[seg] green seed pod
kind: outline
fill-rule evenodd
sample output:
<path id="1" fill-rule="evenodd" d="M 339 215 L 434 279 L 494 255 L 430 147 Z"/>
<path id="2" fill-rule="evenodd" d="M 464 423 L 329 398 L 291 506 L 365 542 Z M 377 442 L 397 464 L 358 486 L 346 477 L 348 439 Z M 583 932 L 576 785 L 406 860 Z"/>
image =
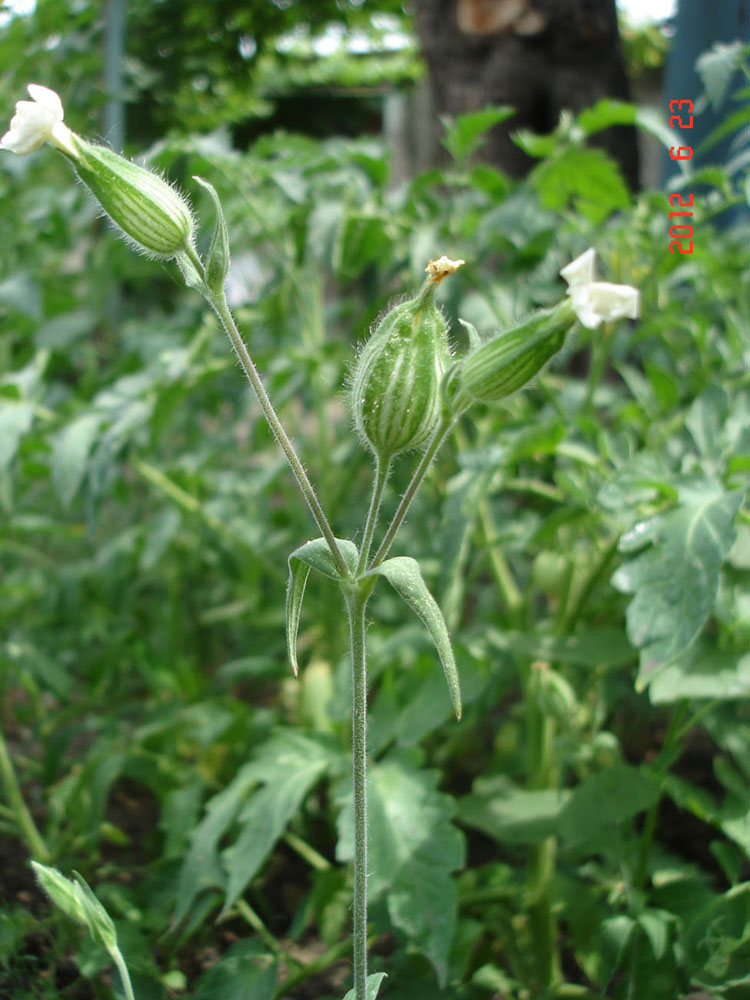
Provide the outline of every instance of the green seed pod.
<path id="1" fill-rule="evenodd" d="M 550 668 L 546 662 L 537 662 L 532 665 L 532 689 L 541 712 L 546 716 L 553 718 L 563 723 L 572 724 L 578 711 L 578 701 L 571 685 L 561 674 Z"/>
<path id="2" fill-rule="evenodd" d="M 104 146 L 94 145 L 76 135 L 74 140 L 80 155 L 73 161 L 77 174 L 90 190 L 110 218 L 137 247 L 156 257 L 171 258 L 192 242 L 194 222 L 188 203 L 176 190 L 154 173 L 133 163 Z"/>
<path id="3" fill-rule="evenodd" d="M 450 360 L 446 321 L 434 302 L 436 280 L 430 278 L 418 295 L 391 308 L 379 322 L 357 358 L 351 381 L 351 404 L 356 429 L 380 461 L 386 462 L 399 453 L 424 446 L 439 424 L 442 409 L 441 380 Z"/>
<path id="4" fill-rule="evenodd" d="M 465 409 L 475 401 L 490 402 L 504 398 L 527 383 L 563 345 L 567 333 L 577 320 L 570 300 L 566 299 L 554 308 L 540 311 L 520 325 L 500 333 L 468 354 L 460 366 L 457 377 L 457 390 L 453 401 L 454 409 Z"/>

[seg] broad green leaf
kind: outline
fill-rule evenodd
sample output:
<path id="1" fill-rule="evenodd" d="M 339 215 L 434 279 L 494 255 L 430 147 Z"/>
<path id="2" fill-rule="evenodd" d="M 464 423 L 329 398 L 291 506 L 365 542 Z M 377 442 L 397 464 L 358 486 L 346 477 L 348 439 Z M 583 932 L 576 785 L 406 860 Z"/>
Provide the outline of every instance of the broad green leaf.
<path id="1" fill-rule="evenodd" d="M 732 78 L 737 68 L 739 57 L 742 47 L 740 40 L 727 44 L 716 42 L 710 51 L 703 53 L 696 62 L 695 69 L 700 76 L 713 109 L 717 111 L 724 101 Z"/>
<path id="2" fill-rule="evenodd" d="M 637 107 L 632 103 L 606 98 L 600 100 L 593 106 L 584 110 L 578 115 L 576 120 L 587 136 L 594 134 L 599 131 L 617 125 L 632 125 L 636 122 Z"/>
<path id="3" fill-rule="evenodd" d="M 311 567 L 324 575 L 334 579 L 340 579 L 340 574 L 325 540 L 321 537 L 306 543 L 291 553 L 288 559 L 289 571 L 286 595 L 286 633 L 288 654 L 295 676 L 299 675 L 296 648 L 301 610 L 307 581 Z M 340 550 L 351 572 L 355 572 L 358 559 L 358 551 L 353 542 L 345 539 L 337 539 Z"/>
<path id="4" fill-rule="evenodd" d="M 629 511 L 638 504 L 652 501 L 660 494 L 676 498 L 676 491 L 670 483 L 670 473 L 666 457 L 653 451 L 641 451 L 621 465 L 610 479 L 602 486 L 597 495 L 597 502 L 611 511 Z"/>
<path id="5" fill-rule="evenodd" d="M 452 797 L 436 791 L 439 773 L 416 770 L 392 758 L 371 766 L 368 786 L 369 806 L 368 825 L 369 829 L 368 884 L 373 899 L 385 891 L 391 919 L 431 961 L 441 982 L 445 982 L 448 956 L 456 918 L 456 891 L 450 874 L 463 863 L 463 837 L 450 821 L 455 807 Z M 353 810 L 347 782 L 338 796 L 343 805 L 339 818 L 338 859 L 348 861 L 353 858 Z"/>
<path id="6" fill-rule="evenodd" d="M 441 120 L 446 129 L 446 134 L 443 140 L 444 145 L 455 161 L 459 162 L 465 159 L 481 145 L 482 138 L 486 132 L 497 124 L 515 115 L 515 109 L 505 106 L 487 108 L 459 116 L 455 122 L 445 118 Z"/>
<path id="7" fill-rule="evenodd" d="M 174 923 L 179 923 L 187 913 L 195 897 L 206 888 L 225 889 L 228 893 L 224 909 L 228 908 L 246 887 L 283 831 L 307 791 L 321 775 L 332 759 L 330 751 L 319 743 L 294 733 L 283 731 L 262 746 L 254 760 L 243 766 L 230 784 L 207 803 L 205 817 L 190 835 L 190 847 L 179 875 Z M 238 840 L 219 857 L 219 844 L 236 822 L 240 829 Z M 255 791 L 259 784 L 265 786 Z"/>
<path id="8" fill-rule="evenodd" d="M 375 973 L 367 977 L 366 990 L 366 1000 L 376 1000 L 382 981 L 386 977 L 386 973 Z M 343 1000 L 355 1000 L 355 991 L 350 989 Z"/>
<path id="9" fill-rule="evenodd" d="M 227 911 L 248 885 L 275 843 L 280 837 L 308 791 L 319 779 L 334 759 L 331 750 L 322 744 L 294 733 L 285 733 L 264 746 L 254 764 L 256 776 L 264 783 L 264 787 L 252 793 L 238 817 L 239 835 L 233 844 L 222 852 L 222 857 L 228 878 L 223 914 Z"/>
<path id="10" fill-rule="evenodd" d="M 385 561 L 370 571 L 368 575 L 376 574 L 384 576 L 404 601 L 419 617 L 432 637 L 443 667 L 457 719 L 461 718 L 462 709 L 458 673 L 447 627 L 439 607 L 427 588 L 417 561 L 410 557 L 395 557 Z"/>
<path id="11" fill-rule="evenodd" d="M 191 994 L 193 1000 L 258 1000 L 271 1000 L 275 992 L 277 977 L 277 962 L 276 958 L 264 952 L 263 945 L 256 940 L 242 940 L 231 947 L 199 980 L 195 992 Z"/>
<path id="12" fill-rule="evenodd" d="M 649 697 L 653 703 L 667 703 L 679 701 L 685 698 L 721 700 L 733 700 L 750 697 L 750 653 L 740 654 L 717 649 L 710 645 L 699 643 L 688 649 L 656 674 L 649 684 Z"/>
<path id="13" fill-rule="evenodd" d="M 552 156 L 561 140 L 557 131 L 545 134 L 539 134 L 527 129 L 522 128 L 514 131 L 511 137 L 513 142 L 529 156 L 537 159 L 541 159 Z"/>
<path id="14" fill-rule="evenodd" d="M 13 459 L 23 436 L 30 430 L 34 415 L 34 407 L 32 403 L 0 398 L 0 471 L 5 470 Z"/>
<path id="15" fill-rule="evenodd" d="M 517 787 L 508 779 L 502 776 L 476 780 L 471 794 L 460 800 L 458 816 L 462 822 L 480 830 L 501 843 L 537 843 L 556 833 L 560 816 L 571 794 L 569 790 L 528 790 Z"/>
<path id="16" fill-rule="evenodd" d="M 704 906 L 694 908 L 689 915 L 683 939 L 694 968 L 693 981 L 703 986 L 710 997 L 721 996 L 741 1000 L 747 995 L 750 985 L 750 882 L 744 881 L 732 887 L 723 894 L 706 900 Z"/>
<path id="17" fill-rule="evenodd" d="M 612 582 L 617 589 L 634 595 L 627 610 L 627 630 L 629 639 L 640 651 L 639 687 L 645 687 L 659 668 L 665 666 L 689 646 L 701 630 L 713 608 L 717 592 L 720 568 L 734 541 L 733 522 L 742 500 L 742 492 L 723 493 L 710 482 L 681 492 L 681 503 L 673 510 L 637 524 L 620 539 L 619 549 L 628 554 L 635 552 L 614 574 Z"/>
<path id="18" fill-rule="evenodd" d="M 637 768 L 622 764 L 618 764 L 611 768 L 591 775 L 573 790 L 560 816 L 559 833 L 569 843 L 574 844 L 595 836 L 608 828 L 612 828 L 648 808 L 658 800 L 660 793 L 658 784 L 652 777 Z"/>
<path id="19" fill-rule="evenodd" d="M 637 918 L 637 922 L 647 937 L 655 957 L 660 960 L 665 953 L 668 944 L 670 924 L 675 922 L 674 916 L 666 911 L 649 909 L 640 913 Z"/>
<path id="20" fill-rule="evenodd" d="M 78 417 L 64 428 L 54 440 L 51 461 L 52 480 L 56 491 L 64 507 L 69 506 L 84 478 L 88 458 L 103 418 L 99 413 L 87 413 Z"/>
<path id="21" fill-rule="evenodd" d="M 627 207 L 630 203 L 630 195 L 617 164 L 600 150 L 570 147 L 560 155 L 545 161 L 535 167 L 531 175 L 531 180 L 544 207 L 561 211 L 571 206 L 595 224 L 601 222 L 615 211 Z"/>
<path id="22" fill-rule="evenodd" d="M 43 312 L 41 287 L 28 271 L 19 271 L 9 276 L 0 282 L 0 303 L 5 309 L 9 308 L 35 320 L 41 319 Z"/>
<path id="23" fill-rule="evenodd" d="M 577 116 L 576 121 L 588 137 L 603 129 L 618 125 L 635 125 L 655 137 L 666 149 L 675 144 L 678 137 L 674 131 L 665 124 L 663 116 L 656 113 L 651 108 L 645 108 L 626 102 L 610 99 L 602 99 L 593 106 L 584 110 Z"/>
<path id="24" fill-rule="evenodd" d="M 205 889 L 214 888 L 221 889 L 225 884 L 225 874 L 220 862 L 218 851 L 219 842 L 234 822 L 247 797 L 260 780 L 253 762 L 244 765 L 226 788 L 209 800 L 206 806 L 206 815 L 190 835 L 190 846 L 178 876 L 177 897 L 173 923 L 178 925 L 187 914 L 196 896 Z"/>

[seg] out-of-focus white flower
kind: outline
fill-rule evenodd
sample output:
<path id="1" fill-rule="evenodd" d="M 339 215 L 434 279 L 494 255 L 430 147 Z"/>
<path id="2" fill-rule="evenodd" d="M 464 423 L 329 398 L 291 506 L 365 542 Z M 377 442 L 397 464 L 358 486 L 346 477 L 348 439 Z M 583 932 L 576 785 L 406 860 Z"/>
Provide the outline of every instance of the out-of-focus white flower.
<path id="1" fill-rule="evenodd" d="M 60 96 L 54 91 L 38 84 L 29 84 L 27 88 L 32 100 L 17 102 L 15 112 L 8 131 L 0 140 L 0 147 L 20 155 L 33 152 L 47 141 L 75 160 L 79 159 L 79 153 L 73 138 L 73 134 L 63 122 L 64 112 Z"/>
<path id="2" fill-rule="evenodd" d="M 568 292 L 575 312 L 582 325 L 589 329 L 595 329 L 604 321 L 612 321 L 622 318 L 638 318 L 640 305 L 640 292 L 632 286 L 595 281 L 595 250 L 590 248 L 559 272 L 569 285 Z"/>
<path id="3" fill-rule="evenodd" d="M 59 95 L 51 89 L 35 84 L 28 84 L 31 101 L 19 101 L 8 132 L 0 140 L 0 147 L 18 154 L 31 153 L 47 141 L 72 160 L 77 173 L 115 224 L 136 247 L 157 257 L 168 258 L 177 256 L 192 248 L 194 222 L 188 201 L 156 174 L 127 160 L 106 147 L 92 144 L 74 133 L 63 123 L 64 111 Z"/>

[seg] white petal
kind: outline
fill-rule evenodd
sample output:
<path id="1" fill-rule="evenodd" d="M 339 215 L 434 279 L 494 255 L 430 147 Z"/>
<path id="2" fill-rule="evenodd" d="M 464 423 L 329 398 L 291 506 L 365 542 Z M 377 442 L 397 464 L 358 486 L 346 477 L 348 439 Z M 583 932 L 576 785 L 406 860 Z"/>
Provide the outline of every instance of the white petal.
<path id="1" fill-rule="evenodd" d="M 20 155 L 33 152 L 46 142 L 50 142 L 68 155 L 77 158 L 78 153 L 70 131 L 63 123 L 64 113 L 62 103 L 57 93 L 48 88 L 35 84 L 29 84 L 27 89 L 33 101 L 17 101 L 14 115 L 11 121 L 9 130 L 0 140 L 0 147 Z"/>
<path id="2" fill-rule="evenodd" d="M 560 274 L 567 282 L 571 290 L 578 286 L 593 283 L 595 276 L 595 259 L 596 253 L 594 248 L 590 248 L 561 270 Z"/>
<path id="3" fill-rule="evenodd" d="M 572 288 L 569 292 L 575 313 L 582 325 L 588 329 L 597 329 L 602 321 L 602 317 L 598 311 L 590 293 L 592 285 L 581 286 Z"/>
<path id="4" fill-rule="evenodd" d="M 600 282 L 595 282 L 590 287 L 590 295 L 598 314 L 605 320 L 614 320 L 622 318 L 636 319 L 639 314 L 640 297 L 638 290 L 631 286 Z"/>
<path id="5" fill-rule="evenodd" d="M 631 286 L 599 282 L 572 288 L 569 292 L 574 309 L 581 324 L 589 329 L 597 329 L 602 321 L 612 321 L 622 318 L 636 319 L 639 314 L 640 296 L 638 290 Z"/>
<path id="6" fill-rule="evenodd" d="M 63 106 L 59 95 L 54 91 L 41 85 L 35 84 L 28 84 L 27 89 L 32 99 L 47 110 L 53 117 L 55 121 L 62 121 L 64 116 Z"/>

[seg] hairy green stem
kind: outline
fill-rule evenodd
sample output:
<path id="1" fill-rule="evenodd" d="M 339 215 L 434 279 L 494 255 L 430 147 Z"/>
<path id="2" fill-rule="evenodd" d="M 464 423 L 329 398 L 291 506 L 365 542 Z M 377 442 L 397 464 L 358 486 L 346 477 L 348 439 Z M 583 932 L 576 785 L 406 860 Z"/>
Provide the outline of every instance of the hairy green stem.
<path id="1" fill-rule="evenodd" d="M 118 948 L 115 948 L 110 954 L 114 961 L 121 979 L 126 1000 L 135 1000 L 135 998 L 128 970 L 123 957 Z"/>
<path id="2" fill-rule="evenodd" d="M 366 1000 L 367 960 L 367 759 L 366 735 L 367 717 L 367 686 L 365 610 L 372 584 L 365 588 L 356 587 L 346 592 L 346 602 L 350 631 L 350 643 L 352 666 L 352 737 L 354 832 L 353 946 L 353 964 L 355 1000 Z"/>
<path id="3" fill-rule="evenodd" d="M 33 858 L 44 863 L 49 862 L 51 855 L 33 820 L 23 797 L 2 730 L 0 728 L 0 782 L 9 807 L 10 812 L 30 851 Z"/>
<path id="4" fill-rule="evenodd" d="M 451 430 L 455 417 L 451 414 L 443 418 L 429 442 L 415 471 L 381 543 L 369 566 L 371 569 L 381 564 L 387 556 L 394 539 L 425 476 L 436 454 Z"/>
<path id="5" fill-rule="evenodd" d="M 384 493 L 390 470 L 390 460 L 382 460 L 379 456 L 376 460 L 376 468 L 371 499 L 362 539 L 357 572 L 357 576 L 361 575 L 366 568 L 374 533 L 377 523 Z"/>
<path id="6" fill-rule="evenodd" d="M 304 498 L 328 546 L 340 572 L 345 576 L 349 576 L 349 570 L 337 543 L 333 532 L 305 470 L 276 412 L 266 391 L 260 376 L 251 358 L 226 302 L 226 296 L 222 294 L 207 293 L 206 297 L 228 335 L 245 374 L 255 393 L 264 415 L 286 458 L 294 474 Z"/>

